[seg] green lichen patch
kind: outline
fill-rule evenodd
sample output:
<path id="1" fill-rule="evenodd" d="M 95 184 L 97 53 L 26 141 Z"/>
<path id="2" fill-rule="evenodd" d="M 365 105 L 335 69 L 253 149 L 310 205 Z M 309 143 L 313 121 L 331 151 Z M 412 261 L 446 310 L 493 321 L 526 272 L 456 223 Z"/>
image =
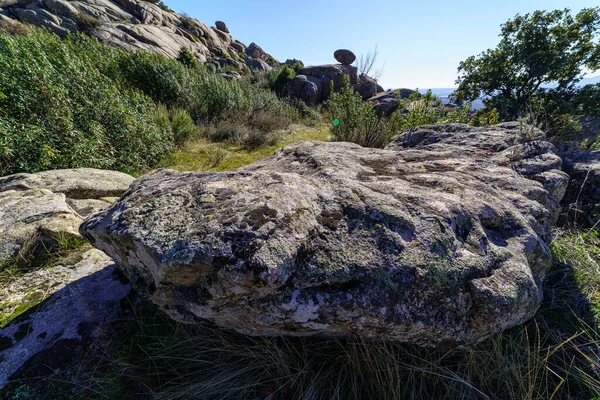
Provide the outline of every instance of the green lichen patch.
<path id="1" fill-rule="evenodd" d="M 19 301 L 3 303 L 0 303 L 0 329 L 6 327 L 13 321 L 41 303 L 46 297 L 43 291 L 37 290 L 28 294 Z"/>

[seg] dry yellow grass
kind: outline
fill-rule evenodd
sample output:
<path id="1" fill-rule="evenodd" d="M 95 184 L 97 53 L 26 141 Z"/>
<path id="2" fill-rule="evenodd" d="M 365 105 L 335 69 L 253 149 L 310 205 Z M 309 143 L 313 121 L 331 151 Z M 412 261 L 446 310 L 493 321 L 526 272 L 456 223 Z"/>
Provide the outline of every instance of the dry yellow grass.
<path id="1" fill-rule="evenodd" d="M 327 125 L 319 125 L 315 127 L 308 127 L 295 125 L 290 127 L 283 135 L 283 140 L 276 145 L 250 150 L 246 149 L 241 145 L 222 142 L 216 143 L 203 138 L 198 139 L 185 143 L 161 163 L 160 167 L 169 168 L 180 171 L 230 171 L 267 157 L 271 155 L 280 148 L 299 141 L 327 141 L 330 134 Z"/>

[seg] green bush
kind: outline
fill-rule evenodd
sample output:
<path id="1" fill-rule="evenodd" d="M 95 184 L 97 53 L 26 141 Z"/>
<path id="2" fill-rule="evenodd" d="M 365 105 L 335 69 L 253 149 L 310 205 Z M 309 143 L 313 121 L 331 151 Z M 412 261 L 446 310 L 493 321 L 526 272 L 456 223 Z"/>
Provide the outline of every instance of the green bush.
<path id="1" fill-rule="evenodd" d="M 172 109 L 170 112 L 170 121 L 174 139 L 177 144 L 181 143 L 187 140 L 196 138 L 199 134 L 199 128 L 195 124 L 193 120 L 187 112 L 187 111 L 180 109 Z"/>
<path id="2" fill-rule="evenodd" d="M 0 148 L 0 171 L 5 174 L 25 171 L 29 172 L 52 168 L 92 167 L 128 170 L 144 169 L 152 165 L 172 148 L 173 140 L 170 132 L 152 121 L 155 108 L 153 101 L 139 91 L 123 84 L 113 78 L 123 52 L 101 44 L 96 40 L 79 33 L 61 41 L 58 37 L 43 30 L 31 29 L 27 34 L 15 36 L 0 33 L 0 135 L 3 144 Z"/>
<path id="3" fill-rule="evenodd" d="M 335 139 L 339 141 L 353 142 L 365 147 L 383 147 L 387 143 L 388 137 L 388 125 L 384 118 L 377 116 L 369 103 L 363 102 L 361 97 L 349 84 L 348 78 L 344 76 L 344 82 L 339 92 L 334 92 L 333 87 L 333 83 L 331 83 L 331 96 L 327 103 L 330 112 L 332 117 L 336 121 L 332 128 L 332 133 Z"/>
<path id="4" fill-rule="evenodd" d="M 282 95 L 288 83 L 294 78 L 296 74 L 295 70 L 285 64 L 279 71 L 276 76 L 274 81 L 270 85 L 271 90 L 275 91 L 277 94 Z"/>
<path id="5" fill-rule="evenodd" d="M 198 62 L 197 60 L 188 48 L 184 47 L 182 47 L 178 55 L 177 60 L 178 61 L 185 66 L 189 68 L 194 68 L 198 67 Z"/>

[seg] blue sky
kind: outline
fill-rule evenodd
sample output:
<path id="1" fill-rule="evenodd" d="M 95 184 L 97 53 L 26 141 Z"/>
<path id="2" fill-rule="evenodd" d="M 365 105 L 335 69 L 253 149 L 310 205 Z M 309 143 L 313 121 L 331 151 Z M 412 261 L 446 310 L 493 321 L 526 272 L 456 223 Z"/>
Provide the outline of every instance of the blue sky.
<path id="1" fill-rule="evenodd" d="M 340 48 L 347 48 L 359 55 L 367 52 L 378 45 L 380 66 L 386 63 L 380 83 L 386 88 L 438 88 L 453 87 L 459 62 L 497 44 L 501 24 L 512 17 L 539 9 L 569 8 L 574 11 L 598 5 L 598 1 L 584 0 L 414 0 L 382 0 L 370 1 L 348 0 L 306 0 L 302 1 L 268 0 L 187 1 L 183 0 L 163 0 L 175 11 L 184 12 L 214 27 L 215 20 L 223 20 L 234 37 L 247 45 L 253 41 L 282 62 L 291 57 L 299 59 L 308 65 L 334 63 L 333 52 Z"/>

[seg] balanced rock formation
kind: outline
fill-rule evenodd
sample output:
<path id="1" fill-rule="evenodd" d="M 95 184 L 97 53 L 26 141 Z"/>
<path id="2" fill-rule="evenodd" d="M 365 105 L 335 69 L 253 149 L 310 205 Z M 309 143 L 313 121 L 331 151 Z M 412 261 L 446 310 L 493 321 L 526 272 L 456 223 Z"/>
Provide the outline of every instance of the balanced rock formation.
<path id="1" fill-rule="evenodd" d="M 539 140 L 527 142 L 516 123 L 484 128 L 454 125 L 424 128 L 396 137 L 387 149 L 370 149 L 347 143 L 302 142 L 282 148 L 273 156 L 231 173 L 183 173 L 161 169 L 137 180 L 115 206 L 88 219 L 79 229 L 83 235 L 117 262 L 136 287 L 174 319 L 188 323 L 208 321 L 250 335 L 357 335 L 373 339 L 389 339 L 429 346 L 473 344 L 491 334 L 523 322 L 535 314 L 542 297 L 542 281 L 552 262 L 547 244 L 568 179 L 551 144 L 538 132 Z"/>
<path id="2" fill-rule="evenodd" d="M 352 51 L 345 49 L 339 49 L 334 52 L 334 58 L 339 62 L 344 65 L 350 65 L 356 60 L 356 56 Z"/>
<path id="3" fill-rule="evenodd" d="M 229 64 L 241 70 L 245 62 L 245 46 L 232 38 L 226 25 L 221 21 L 216 21 L 216 30 L 193 18 L 159 7 L 156 1 L 132 0 L 78 0 L 74 1 L 58 0 L 0 0 L 0 20 L 10 18 L 49 29 L 60 36 L 76 31 L 84 31 L 108 44 L 128 50 L 140 50 L 158 53 L 170 58 L 176 58 L 182 48 L 187 48 L 202 63 L 210 62 L 216 58 L 226 58 Z M 274 59 L 261 49 L 261 57 L 250 56 L 251 58 Z"/>

